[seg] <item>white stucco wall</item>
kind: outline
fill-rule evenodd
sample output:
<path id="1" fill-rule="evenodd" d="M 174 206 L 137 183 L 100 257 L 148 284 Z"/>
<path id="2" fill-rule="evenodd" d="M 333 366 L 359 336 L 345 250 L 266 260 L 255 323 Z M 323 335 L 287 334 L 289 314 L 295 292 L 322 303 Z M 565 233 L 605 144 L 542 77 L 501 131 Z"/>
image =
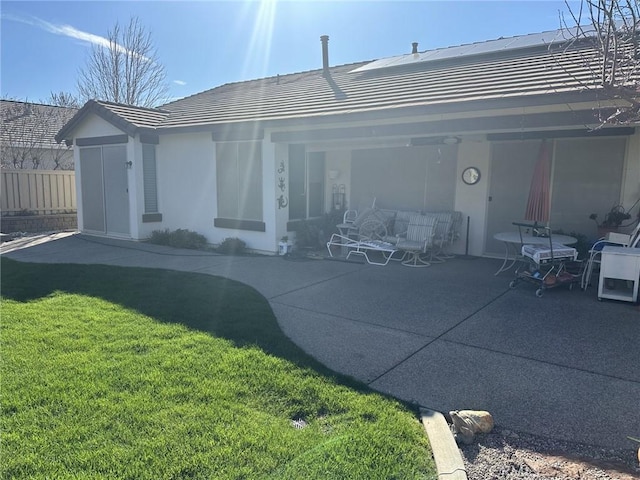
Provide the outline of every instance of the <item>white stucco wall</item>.
<path id="1" fill-rule="evenodd" d="M 275 238 L 278 240 L 285 236 L 289 236 L 290 240 L 293 240 L 293 232 L 287 232 L 287 225 L 288 221 L 289 183 L 288 146 L 285 144 L 276 144 L 273 146 L 274 152 L 275 178 L 275 185 L 276 185 L 274 197 L 275 207 Z M 283 202 L 287 202 L 287 207 L 279 208 L 278 199 L 282 194 Z M 281 189 L 279 186 L 281 178 L 285 186 Z"/>
<path id="2" fill-rule="evenodd" d="M 276 149 L 276 145 L 272 143 L 268 140 L 269 136 L 265 135 L 263 142 L 262 156 L 263 192 L 263 221 L 265 224 L 265 232 L 242 232 L 242 234 L 248 233 L 252 235 L 246 237 L 251 239 L 251 244 L 247 241 L 249 248 L 264 252 L 277 252 L 277 241 L 282 235 L 278 236 L 278 221 L 280 217 L 278 213 L 277 199 L 281 193 L 277 186 L 278 180 L 277 168 L 279 164 Z"/>
<path id="3" fill-rule="evenodd" d="M 206 236 L 209 242 L 215 242 L 212 233 L 216 206 L 215 146 L 209 134 L 197 134 L 165 135 L 160 137 L 160 143 L 156 147 L 156 159 L 158 202 L 158 209 L 162 216 L 161 227 L 157 223 L 143 224 L 144 236 L 148 236 L 152 230 L 175 230 L 181 228 L 197 232 Z"/>
<path id="4" fill-rule="evenodd" d="M 216 171 L 216 149 L 210 133 L 162 135 L 156 150 L 159 211 L 162 215 L 162 223 L 141 224 L 142 237 L 148 237 L 153 230 L 165 230 L 187 229 L 204 235 L 210 244 L 219 244 L 227 238 L 238 238 L 244 241 L 249 249 L 261 252 L 275 253 L 277 249 L 277 229 L 282 228 L 276 205 L 276 147 L 270 142 L 264 139 L 262 152 L 263 196 L 263 221 L 266 225 L 266 231 L 262 232 L 214 227 L 214 220 L 217 214 Z M 143 197 L 140 193 L 137 200 L 143 204 Z"/>
<path id="5" fill-rule="evenodd" d="M 490 155 L 491 151 L 490 143 L 486 141 L 464 141 L 458 145 L 458 155 L 456 189 L 455 210 L 463 212 L 463 222 L 460 240 L 454 244 L 453 252 L 459 254 L 465 253 L 465 248 L 467 232 L 467 217 L 469 217 L 469 237 L 468 254 L 479 256 L 483 254 L 484 248 L 486 223 L 488 204 Z M 466 185 L 461 178 L 462 173 L 468 166 L 474 166 L 480 169 L 481 175 L 480 181 L 474 185 Z"/>
<path id="6" fill-rule="evenodd" d="M 211 244 L 220 244 L 225 238 L 236 237 L 245 241 L 249 249 L 269 253 L 277 252 L 278 239 L 286 234 L 286 223 L 288 219 L 288 208 L 277 209 L 277 199 L 281 192 L 278 186 L 279 177 L 277 171 L 280 160 L 287 161 L 287 146 L 272 144 L 265 135 L 262 152 L 263 186 L 263 221 L 267 227 L 265 232 L 219 228 L 214 227 L 214 220 L 217 215 L 216 174 L 215 144 L 209 132 L 189 134 L 162 135 L 156 149 L 158 212 L 163 216 L 160 222 L 143 223 L 144 205 L 144 194 L 142 146 L 138 139 L 129 138 L 127 145 L 127 160 L 132 162 L 132 168 L 127 170 L 130 205 L 129 221 L 131 238 L 141 240 L 149 237 L 154 230 L 165 230 L 187 229 L 203 234 Z M 100 137 L 124 134 L 120 130 L 95 115 L 89 115 L 74 133 L 74 138 Z M 76 187 L 78 199 L 82 199 L 81 168 L 79 157 L 79 147 L 74 146 L 74 155 L 76 170 Z M 83 231 L 82 202 L 78 201 L 78 228 Z M 285 171 L 285 180 L 288 189 L 288 175 Z"/>
<path id="7" fill-rule="evenodd" d="M 88 114 L 74 132 L 74 138 L 98 137 L 103 136 L 120 135 L 125 133 L 113 125 L 94 114 Z"/>
<path id="8" fill-rule="evenodd" d="M 130 138 L 126 146 L 127 148 L 127 161 L 132 161 L 132 167 L 127 169 L 128 188 L 129 198 L 129 215 L 130 237 L 134 239 L 140 239 L 139 224 L 139 219 L 141 218 L 141 214 L 138 210 L 139 206 L 145 206 L 136 201 L 138 188 L 138 184 L 136 181 L 136 175 L 142 164 L 142 157 L 136 158 L 136 150 L 140 145 L 138 140 L 133 140 Z M 134 165 L 140 165 L 134 169 Z"/>

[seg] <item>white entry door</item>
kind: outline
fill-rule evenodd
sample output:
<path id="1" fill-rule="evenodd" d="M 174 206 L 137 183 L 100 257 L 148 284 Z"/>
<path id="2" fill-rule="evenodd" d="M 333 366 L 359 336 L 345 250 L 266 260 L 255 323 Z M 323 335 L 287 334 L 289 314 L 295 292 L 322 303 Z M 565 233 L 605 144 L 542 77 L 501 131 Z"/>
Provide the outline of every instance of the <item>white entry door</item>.
<path id="1" fill-rule="evenodd" d="M 83 217 L 83 225 L 85 231 L 117 236 L 128 236 L 130 232 L 129 213 L 130 213 L 128 187 L 126 156 L 126 147 L 122 145 L 82 148 L 80 152 L 81 178 Z"/>

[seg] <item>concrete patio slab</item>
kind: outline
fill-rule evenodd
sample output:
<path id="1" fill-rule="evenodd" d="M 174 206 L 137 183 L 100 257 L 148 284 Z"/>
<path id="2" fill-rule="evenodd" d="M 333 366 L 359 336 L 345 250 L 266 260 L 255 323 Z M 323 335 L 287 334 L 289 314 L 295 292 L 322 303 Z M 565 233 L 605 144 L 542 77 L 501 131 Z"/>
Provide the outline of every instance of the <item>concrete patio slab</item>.
<path id="1" fill-rule="evenodd" d="M 224 264 L 217 263 L 205 266 L 198 270 L 201 273 L 224 276 L 247 284 L 252 286 L 268 299 L 272 299 L 294 291 L 294 295 L 316 285 L 342 277 L 363 268 L 360 264 L 341 262 L 328 262 L 320 260 L 296 261 L 288 261 L 281 257 L 255 256 L 246 257 L 225 257 Z"/>
<path id="2" fill-rule="evenodd" d="M 354 270 L 349 274 L 333 278 L 331 282 L 322 282 L 305 289 L 278 297 L 278 302 L 327 314 L 361 321 L 368 324 L 389 327 L 426 336 L 438 336 L 486 305 L 489 301 L 509 290 L 504 281 L 481 279 L 479 273 L 486 269 L 487 262 L 481 261 L 468 262 L 460 261 L 462 267 L 472 268 L 466 279 L 461 278 L 464 274 L 458 265 L 435 265 L 429 268 L 419 269 L 408 268 L 396 263 L 383 267 L 368 267 Z"/>
<path id="3" fill-rule="evenodd" d="M 564 440 L 599 445 L 608 448 L 629 448 L 628 436 L 640 431 L 640 418 L 637 407 L 640 396 L 640 383 L 612 378 L 546 363 L 444 341 L 436 341 L 405 361 L 395 369 L 371 384 L 373 388 L 438 411 L 465 409 L 487 410 L 492 414 L 497 425 L 512 429 Z"/>
<path id="4" fill-rule="evenodd" d="M 621 302 L 598 302 L 594 291 L 563 292 L 559 290 L 547 292 L 543 298 L 532 300 L 532 290 L 523 288 L 509 292 L 466 321 L 460 328 L 455 328 L 441 338 L 468 345 L 493 350 L 608 376 L 640 382 L 639 356 L 640 334 L 640 312 Z"/>
<path id="5" fill-rule="evenodd" d="M 25 239 L 0 244 L 0 253 L 16 260 L 51 263 L 93 263 L 181 270 L 224 276 L 253 286 L 268 299 L 284 332 L 301 347 L 334 370 L 362 380 L 378 390 L 434 410 L 475 409 L 488 410 L 502 428 L 610 448 L 631 449 L 627 435 L 638 437 L 640 430 L 638 410 L 640 394 L 640 311 L 637 305 L 619 302 L 597 302 L 594 289 L 585 292 L 560 288 L 547 291 L 542 298 L 536 298 L 533 285 L 523 284 L 509 290 L 510 274 L 494 275 L 500 261 L 489 259 L 456 259 L 424 269 L 410 269 L 393 262 L 385 267 L 326 260 L 288 261 L 279 257 L 242 256 L 232 257 L 126 241 L 57 233 L 38 239 Z"/>
<path id="6" fill-rule="evenodd" d="M 272 308 L 285 334 L 291 338 L 295 338 L 295 342 L 308 353 L 325 365 L 332 369 L 366 382 L 370 382 L 428 343 L 432 339 L 393 329 L 366 324 L 348 319 L 306 310 L 272 302 Z"/>

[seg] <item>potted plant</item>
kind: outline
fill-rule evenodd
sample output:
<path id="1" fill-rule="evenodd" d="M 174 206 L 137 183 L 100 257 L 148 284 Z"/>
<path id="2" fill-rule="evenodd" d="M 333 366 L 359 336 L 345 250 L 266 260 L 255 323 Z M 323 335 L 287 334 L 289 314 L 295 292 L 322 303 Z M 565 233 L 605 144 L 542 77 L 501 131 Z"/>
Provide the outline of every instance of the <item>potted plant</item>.
<path id="1" fill-rule="evenodd" d="M 291 245 L 289 242 L 289 237 L 285 234 L 283 237 L 282 236 L 278 245 L 278 255 L 286 255 L 290 253 Z"/>
<path id="2" fill-rule="evenodd" d="M 599 236 L 604 236 L 607 232 L 617 231 L 621 224 L 626 220 L 631 219 L 631 214 L 626 211 L 622 205 L 615 205 L 606 213 L 602 222 L 598 222 L 598 214 L 593 213 L 588 217 L 595 222 L 597 226 Z"/>
<path id="3" fill-rule="evenodd" d="M 295 223 L 295 233 L 296 247 L 299 249 L 309 249 L 307 250 L 317 249 L 321 243 L 319 238 L 320 230 L 317 224 L 318 223 L 317 219 L 308 219 L 306 220 L 300 220 Z"/>

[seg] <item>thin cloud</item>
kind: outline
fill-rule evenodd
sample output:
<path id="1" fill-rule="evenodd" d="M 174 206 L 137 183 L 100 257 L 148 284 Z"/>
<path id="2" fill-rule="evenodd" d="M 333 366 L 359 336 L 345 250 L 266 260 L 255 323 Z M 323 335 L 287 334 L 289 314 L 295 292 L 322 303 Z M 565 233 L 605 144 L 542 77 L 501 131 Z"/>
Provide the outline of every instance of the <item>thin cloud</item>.
<path id="1" fill-rule="evenodd" d="M 174 83 L 181 86 L 184 86 L 188 83 L 182 80 L 174 80 L 173 83 Z"/>
<path id="2" fill-rule="evenodd" d="M 32 26 L 53 34 L 64 36 L 89 43 L 91 45 L 107 48 L 111 47 L 109 40 L 104 37 L 80 30 L 70 25 L 57 25 L 35 17 L 26 18 L 10 14 L 3 14 L 2 18 Z M 128 52 L 125 48 L 120 45 L 116 44 L 116 49 L 120 52 L 135 55 L 135 52 Z M 149 60 L 147 57 L 141 57 L 145 60 Z"/>

